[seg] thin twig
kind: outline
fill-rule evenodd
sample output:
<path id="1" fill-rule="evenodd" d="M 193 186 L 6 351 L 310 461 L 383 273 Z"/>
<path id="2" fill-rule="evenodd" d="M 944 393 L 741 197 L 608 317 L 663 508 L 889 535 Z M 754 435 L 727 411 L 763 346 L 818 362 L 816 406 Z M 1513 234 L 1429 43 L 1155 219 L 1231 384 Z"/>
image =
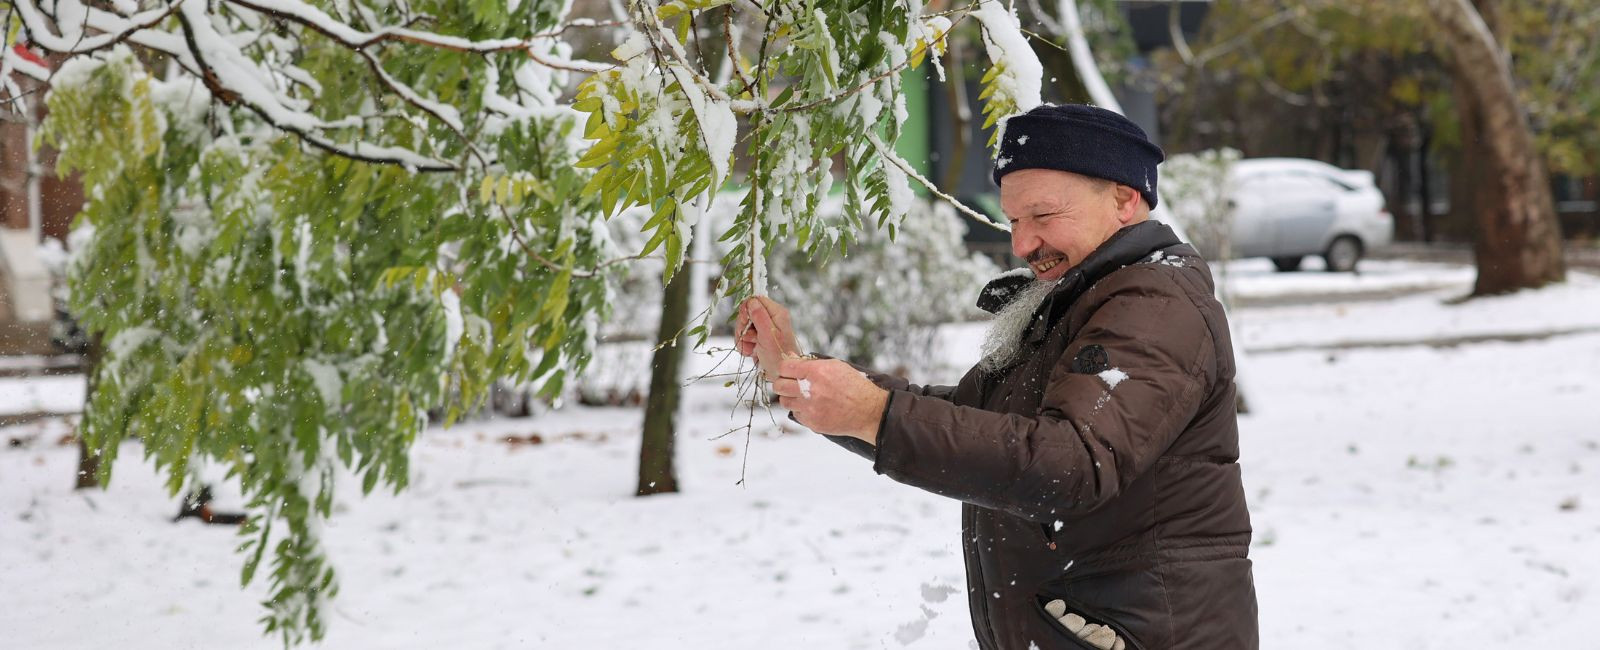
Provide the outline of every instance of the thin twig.
<path id="1" fill-rule="evenodd" d="M 558 29 L 554 31 L 535 34 L 529 39 L 555 38 L 564 34 L 567 30 L 577 28 L 595 28 L 618 27 L 625 25 L 626 21 L 611 20 L 607 21 L 601 21 L 590 20 L 582 22 L 575 21 L 564 24 Z"/>
<path id="2" fill-rule="evenodd" d="M 1250 28 L 1234 36 L 1223 42 L 1195 54 L 1192 65 L 1197 66 L 1203 66 L 1211 60 L 1246 45 L 1255 35 L 1294 19 L 1295 8 L 1291 7 L 1282 10 L 1273 16 L 1255 24 Z"/>
<path id="3" fill-rule="evenodd" d="M 546 67 L 554 69 L 585 74 L 593 74 L 606 71 L 615 68 L 617 64 L 582 63 L 570 61 L 564 62 L 557 62 L 536 54 L 531 46 L 523 48 L 528 56 L 536 62 Z"/>
<path id="4" fill-rule="evenodd" d="M 753 88 L 753 84 L 744 75 L 740 64 L 736 46 L 732 35 L 731 24 L 731 18 L 733 11 L 732 5 L 725 6 L 723 25 L 724 34 L 729 58 L 729 63 L 735 75 L 743 84 L 747 92 Z"/>
<path id="5" fill-rule="evenodd" d="M 868 88 L 885 79 L 898 74 L 908 67 L 911 59 L 907 56 L 907 60 L 847 90 L 829 95 L 797 106 L 787 106 L 771 110 L 778 112 L 794 112 L 808 110 L 849 97 Z M 936 40 L 942 41 L 948 38 L 949 31 L 953 31 L 956 24 L 965 19 L 971 12 L 962 16 L 945 35 Z M 927 47 L 932 48 L 933 44 L 929 43 Z M 762 110 L 758 108 L 754 110 Z"/>
<path id="6" fill-rule="evenodd" d="M 482 168 L 487 169 L 492 163 L 463 130 L 458 119 L 449 119 L 438 110 L 427 105 L 416 91 L 388 74 L 377 58 L 369 50 L 355 50 L 368 64 L 373 73 L 386 88 L 406 102 L 432 117 L 455 134 L 478 161 Z"/>
<path id="7" fill-rule="evenodd" d="M 974 210 L 952 196 L 940 190 L 929 180 L 924 177 L 885 145 L 874 133 L 869 132 L 866 137 L 877 150 L 880 157 L 890 161 L 903 172 L 916 180 L 929 191 L 955 208 L 983 224 L 1003 232 L 1011 232 L 1009 225 L 996 222 L 990 217 Z"/>
<path id="8" fill-rule="evenodd" d="M 1045 36 L 1024 28 L 1018 28 L 1022 33 L 1039 41 L 1053 48 L 1070 54 L 1070 50 L 1056 43 Z"/>

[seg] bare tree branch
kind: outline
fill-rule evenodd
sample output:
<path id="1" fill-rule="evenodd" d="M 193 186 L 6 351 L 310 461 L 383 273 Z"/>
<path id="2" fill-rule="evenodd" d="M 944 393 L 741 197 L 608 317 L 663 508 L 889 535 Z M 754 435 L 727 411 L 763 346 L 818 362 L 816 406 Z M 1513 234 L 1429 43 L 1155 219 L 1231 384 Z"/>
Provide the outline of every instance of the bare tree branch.
<path id="1" fill-rule="evenodd" d="M 1203 66 L 1211 60 L 1234 51 L 1248 44 L 1257 34 L 1291 21 L 1295 16 L 1293 8 L 1287 8 L 1254 25 L 1249 29 L 1242 32 L 1217 45 L 1209 47 L 1194 55 L 1192 66 Z"/>
<path id="2" fill-rule="evenodd" d="M 1194 56 L 1188 45 L 1186 38 L 1183 33 L 1180 22 L 1181 12 L 1181 0 L 1170 0 L 1167 25 L 1170 38 L 1182 61 L 1187 65 L 1192 65 Z"/>

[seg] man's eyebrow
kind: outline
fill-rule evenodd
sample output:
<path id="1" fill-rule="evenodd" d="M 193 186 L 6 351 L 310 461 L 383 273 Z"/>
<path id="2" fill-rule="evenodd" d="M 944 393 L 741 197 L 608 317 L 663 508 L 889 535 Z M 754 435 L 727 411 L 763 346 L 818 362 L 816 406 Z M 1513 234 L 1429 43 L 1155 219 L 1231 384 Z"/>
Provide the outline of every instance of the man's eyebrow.
<path id="1" fill-rule="evenodd" d="M 1066 208 L 1058 201 L 1047 199 L 1040 199 L 1026 205 L 1022 211 L 1025 214 L 1032 215 L 1045 214 L 1062 211 Z"/>

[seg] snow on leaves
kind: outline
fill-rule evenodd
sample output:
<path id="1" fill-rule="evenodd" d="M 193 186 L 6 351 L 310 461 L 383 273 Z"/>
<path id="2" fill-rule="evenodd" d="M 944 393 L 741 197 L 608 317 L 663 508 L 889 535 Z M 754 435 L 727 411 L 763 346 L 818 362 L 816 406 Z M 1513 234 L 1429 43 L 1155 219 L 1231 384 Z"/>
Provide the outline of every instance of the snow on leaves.
<path id="1" fill-rule="evenodd" d="M 984 43 L 992 65 L 981 81 L 983 88 L 979 98 L 987 101 L 983 109 L 986 116 L 984 128 L 999 125 L 991 135 L 988 145 L 998 154 L 998 146 L 1004 132 L 1003 118 L 1033 108 L 1041 103 L 1042 64 L 1027 42 L 1013 7 L 998 0 L 983 0 L 972 16 L 982 22 Z"/>

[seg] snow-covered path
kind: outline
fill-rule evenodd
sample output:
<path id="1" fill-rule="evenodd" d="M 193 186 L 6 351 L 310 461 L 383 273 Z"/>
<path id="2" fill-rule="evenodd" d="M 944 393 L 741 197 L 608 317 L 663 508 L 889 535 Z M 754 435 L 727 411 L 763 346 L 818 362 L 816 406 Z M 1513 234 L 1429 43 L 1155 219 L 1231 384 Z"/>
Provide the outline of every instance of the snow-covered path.
<path id="1" fill-rule="evenodd" d="M 639 410 L 570 408 L 528 419 L 467 422 L 419 440 L 410 491 L 361 499 L 356 482 L 345 482 L 326 536 L 343 585 L 330 617 L 329 648 L 964 648 L 971 638 L 959 546 L 957 504 L 874 476 L 865 462 L 808 433 L 758 418 L 744 486 L 739 486 L 744 436 L 710 439 L 731 426 L 725 388 L 696 386 L 678 456 L 683 494 L 633 498 Z M 1593 647 L 1600 630 L 1600 428 L 1600 333 L 1526 342 L 1252 354 L 1247 368 L 1252 414 L 1241 419 L 1246 482 L 1256 529 L 1255 558 L 1264 647 L 1307 649 L 1365 647 L 1449 648 L 1507 646 Z M 131 443 L 124 449 L 111 490 L 78 495 L 69 489 L 76 449 L 54 443 L 68 429 L 57 419 L 0 430 L 0 440 L 38 433 L 31 446 L 0 451 L 0 647 L 274 648 L 255 625 L 263 584 L 240 591 L 232 530 L 168 521 L 177 508 Z M 1449 307 L 1432 294 L 1392 301 L 1240 310 L 1243 345 L 1313 344 L 1356 335 L 1423 336 L 1469 328 L 1484 320 L 1530 326 L 1600 321 L 1600 284 L 1586 277 L 1559 289 Z M 976 325 L 950 328 L 952 355 L 969 356 Z"/>

